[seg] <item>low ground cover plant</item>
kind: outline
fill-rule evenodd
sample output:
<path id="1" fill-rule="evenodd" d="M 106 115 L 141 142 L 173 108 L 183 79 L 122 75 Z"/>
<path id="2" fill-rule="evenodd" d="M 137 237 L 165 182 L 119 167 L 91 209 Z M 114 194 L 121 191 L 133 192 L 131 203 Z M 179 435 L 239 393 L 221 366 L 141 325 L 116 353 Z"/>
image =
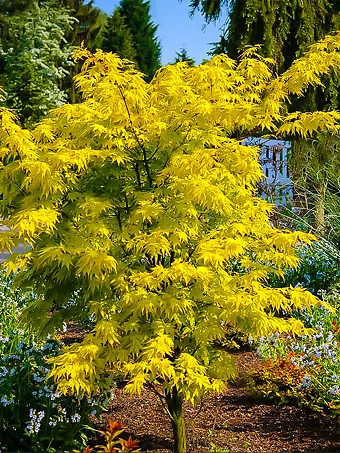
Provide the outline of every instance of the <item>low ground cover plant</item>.
<path id="1" fill-rule="evenodd" d="M 259 400 L 271 403 L 305 405 L 316 411 L 324 411 L 336 417 L 340 414 L 340 326 L 339 319 L 340 297 L 339 289 L 335 289 L 323 298 L 333 307 L 334 311 L 321 306 L 301 310 L 295 315 L 304 322 L 306 326 L 312 329 L 310 335 L 296 336 L 273 334 L 269 337 L 261 339 L 257 350 L 265 362 L 261 368 L 250 375 L 250 384 L 249 393 L 254 397 Z"/>
<path id="2" fill-rule="evenodd" d="M 306 372 L 292 362 L 292 355 L 288 353 L 285 357 L 268 358 L 263 366 L 251 373 L 248 377 L 248 384 L 247 391 L 249 395 L 259 402 L 265 402 L 273 404 L 280 404 L 301 405 L 302 394 L 299 389 Z"/>
<path id="3" fill-rule="evenodd" d="M 87 445 L 87 434 L 92 427 L 92 419 L 90 415 L 99 417 L 105 405 L 106 394 L 89 398 L 79 398 L 75 396 L 59 394 L 55 384 L 46 378 L 52 366 L 47 361 L 61 352 L 61 343 L 53 339 L 39 340 L 32 334 L 23 330 L 18 320 L 21 311 L 34 295 L 24 295 L 19 291 L 13 288 L 11 279 L 6 278 L 4 274 L 0 274 L 0 446 L 2 451 L 42 451 L 53 452 L 57 450 L 67 451 Z"/>
<path id="4" fill-rule="evenodd" d="M 125 453 L 134 452 L 140 452 L 139 441 L 133 439 L 129 435 L 128 439 L 124 438 L 124 433 L 125 429 L 123 424 L 119 422 L 113 420 L 109 420 L 107 428 L 104 430 L 98 430 L 99 434 L 103 435 L 103 442 L 99 445 L 96 446 L 96 450 L 98 453 L 119 452 Z"/>

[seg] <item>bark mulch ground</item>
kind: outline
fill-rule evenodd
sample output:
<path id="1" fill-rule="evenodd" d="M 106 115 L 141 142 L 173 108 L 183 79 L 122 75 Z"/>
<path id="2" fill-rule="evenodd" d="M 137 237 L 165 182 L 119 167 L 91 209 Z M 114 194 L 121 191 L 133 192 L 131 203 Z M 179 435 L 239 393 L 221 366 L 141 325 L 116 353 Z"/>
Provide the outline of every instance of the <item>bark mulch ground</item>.
<path id="1" fill-rule="evenodd" d="M 200 408 L 194 409 L 187 404 L 184 409 L 186 423 L 189 452 L 260 453 L 313 453 L 340 452 L 340 423 L 322 414 L 315 413 L 305 408 L 257 404 L 246 396 L 243 376 L 260 365 L 259 360 L 254 352 L 235 352 L 235 360 L 239 375 L 239 380 L 222 394 L 204 398 Z M 153 453 L 172 453 L 173 443 L 170 421 L 165 414 L 157 397 L 149 391 L 144 391 L 140 396 L 128 397 L 121 388 L 114 391 L 114 399 L 103 421 L 108 418 L 124 423 L 127 429 L 127 434 L 139 440 L 142 451 L 149 451 Z M 75 323 L 71 323 L 66 334 L 62 335 L 65 344 L 71 344 L 82 339 L 85 332 Z"/>
<path id="2" fill-rule="evenodd" d="M 257 404 L 247 398 L 241 379 L 238 384 L 227 389 L 224 394 L 207 397 L 203 400 L 202 407 L 196 410 L 189 406 L 185 406 L 185 413 L 188 442 L 188 451 L 195 452 L 265 453 L 294 452 L 340 452 L 340 424 L 324 415 L 314 413 L 306 409 L 287 406 L 277 406 Z M 144 391 L 141 396 L 130 397 L 125 394 L 122 389 L 116 389 L 114 399 L 107 416 L 117 421 L 123 422 L 127 428 L 127 432 L 140 441 L 141 451 L 164 452 L 172 452 L 172 436 L 170 423 L 163 411 L 158 398 L 148 391 Z M 235 355 L 241 377 L 244 372 L 254 368 L 260 364 L 254 352 L 243 352 Z"/>

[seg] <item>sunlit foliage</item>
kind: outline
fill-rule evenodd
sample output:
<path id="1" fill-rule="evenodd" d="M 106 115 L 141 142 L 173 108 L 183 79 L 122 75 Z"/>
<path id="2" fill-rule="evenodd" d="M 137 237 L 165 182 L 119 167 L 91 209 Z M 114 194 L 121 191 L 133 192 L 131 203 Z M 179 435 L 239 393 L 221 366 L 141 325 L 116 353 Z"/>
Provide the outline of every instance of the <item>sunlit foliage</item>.
<path id="1" fill-rule="evenodd" d="M 300 288 L 270 288 L 265 284 L 268 273 L 282 274 L 286 266 L 298 266 L 294 245 L 313 240 L 309 234 L 276 230 L 268 219 L 273 207 L 256 196 L 255 184 L 262 177 L 257 148 L 242 146 L 241 138 L 252 132 L 269 131 L 273 134 L 310 136 L 323 130 L 338 132 L 340 116 L 338 112 L 286 113 L 285 102 L 291 94 L 301 96 L 309 84 L 317 85 L 323 73 L 339 67 L 340 36 L 336 35 L 317 44 L 280 77 L 272 73 L 272 61 L 259 57 L 255 47 L 247 50 L 238 63 L 221 54 L 198 68 L 182 62 L 160 69 L 151 83 L 147 83 L 134 65 L 111 54 L 79 50 L 75 58 L 84 59 L 83 70 L 75 79 L 83 98 L 83 103 L 58 107 L 31 132 L 20 128 L 9 110 L 1 110 L 0 186 L 3 197 L 0 206 L 0 215 L 9 230 L 0 232 L 1 249 L 13 249 L 20 241 L 32 247 L 22 255 L 13 254 L 6 264 L 9 271 L 18 271 L 17 283 L 34 289 L 38 297 L 25 314 L 27 322 L 44 333 L 68 319 L 92 319 L 96 325 L 81 344 L 74 344 L 54 360 L 53 375 L 64 392 L 89 393 L 111 384 L 111 375 L 117 369 L 129 379 L 126 391 L 137 394 L 146 386 L 158 392 L 172 420 L 175 438 L 175 451 L 186 451 L 182 407 L 184 399 L 196 403 L 205 392 L 223 390 L 226 378 L 233 372 L 230 355 L 216 345 L 224 336 L 227 323 L 254 337 L 274 331 L 303 332 L 303 323 L 288 317 L 292 308 L 318 303 L 314 296 Z M 283 309 L 287 317 L 275 317 Z"/>

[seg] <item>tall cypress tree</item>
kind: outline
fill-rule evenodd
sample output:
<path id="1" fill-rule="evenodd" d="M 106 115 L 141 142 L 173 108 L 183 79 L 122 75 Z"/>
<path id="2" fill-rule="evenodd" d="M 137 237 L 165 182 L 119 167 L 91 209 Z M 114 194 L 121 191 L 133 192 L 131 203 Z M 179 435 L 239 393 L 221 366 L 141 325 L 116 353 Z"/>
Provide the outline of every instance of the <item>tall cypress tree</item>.
<path id="1" fill-rule="evenodd" d="M 82 42 L 89 50 L 95 50 L 95 42 L 98 35 L 103 27 L 103 14 L 101 10 L 93 5 L 93 0 L 88 1 L 84 0 L 55 0 L 64 7 L 68 8 L 71 14 L 76 20 L 76 21 L 71 31 L 67 34 L 66 38 L 69 43 L 74 46 L 80 46 Z"/>
<path id="2" fill-rule="evenodd" d="M 124 16 L 122 14 L 120 8 L 116 8 L 113 13 L 108 19 L 106 26 L 103 32 L 102 49 L 107 52 L 113 52 L 119 54 L 120 58 L 125 58 L 131 60 L 131 61 L 136 60 L 136 51 L 133 40 L 132 34 L 125 22 Z"/>
<path id="3" fill-rule="evenodd" d="M 158 26 L 152 22 L 150 12 L 150 2 L 143 0 L 121 0 L 119 8 L 121 14 L 124 18 L 125 23 L 130 31 L 133 39 L 133 42 L 136 53 L 135 60 L 141 72 L 145 73 L 148 80 L 150 80 L 161 65 L 160 59 L 161 55 L 161 48 L 160 43 L 156 36 L 156 33 Z"/>
<path id="4" fill-rule="evenodd" d="M 76 47 L 82 44 L 89 49 L 93 51 L 98 47 L 101 47 L 101 34 L 104 28 L 107 16 L 98 8 L 93 5 L 93 0 L 88 1 L 84 0 L 53 0 L 62 7 L 66 8 L 70 13 L 72 17 L 76 19 L 72 28 L 66 33 L 65 38 L 70 45 Z M 74 104 L 80 100 L 76 93 L 73 81 L 74 76 L 80 72 L 81 64 L 76 62 L 70 69 L 69 77 L 64 78 L 63 83 L 63 89 L 68 93 L 69 101 Z"/>

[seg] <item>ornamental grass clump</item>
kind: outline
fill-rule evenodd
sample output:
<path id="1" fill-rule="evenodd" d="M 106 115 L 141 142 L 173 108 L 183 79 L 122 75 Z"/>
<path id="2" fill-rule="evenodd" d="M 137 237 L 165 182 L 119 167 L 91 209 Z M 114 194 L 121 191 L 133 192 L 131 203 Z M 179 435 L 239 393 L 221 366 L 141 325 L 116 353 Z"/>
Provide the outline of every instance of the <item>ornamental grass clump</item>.
<path id="1" fill-rule="evenodd" d="M 339 33 L 315 44 L 282 75 L 276 75 L 274 62 L 259 55 L 257 47 L 247 49 L 238 62 L 220 54 L 201 66 L 191 67 L 183 61 L 160 69 L 149 84 L 135 65 L 112 54 L 98 51 L 94 55 L 82 48 L 75 53 L 75 60 L 84 62 L 81 73 L 75 77 L 75 84 L 82 97 L 82 102 L 57 108 L 31 131 L 20 128 L 12 112 L 2 108 L 0 124 L 0 191 L 3 195 L 0 210 L 1 221 L 10 229 L 0 233 L 0 248 L 11 249 L 21 241 L 32 247 L 23 254 L 10 256 L 6 263 L 8 271 L 17 270 L 16 284 L 33 290 L 37 294 L 22 318 L 42 335 L 69 319 L 93 319 L 93 328 L 80 344 L 74 344 L 55 357 L 50 375 L 56 380 L 59 392 L 82 396 L 110 388 L 116 370 L 128 380 L 125 390 L 131 394 L 140 393 L 145 386 L 157 393 L 172 424 L 175 452 L 187 451 L 183 406 L 185 399 L 195 405 L 205 393 L 224 391 L 227 379 L 233 374 L 232 358 L 221 346 L 229 325 L 252 337 L 267 336 L 274 331 L 304 333 L 303 321 L 292 317 L 293 309 L 322 303 L 303 288 L 271 288 L 266 283 L 270 272 L 282 276 L 286 268 L 298 266 L 296 244 L 310 243 L 315 237 L 309 234 L 276 229 L 269 220 L 274 207 L 257 196 L 256 185 L 262 176 L 257 147 L 242 146 L 244 136 L 264 133 L 280 136 L 312 136 L 323 131 L 339 133 L 339 112 L 287 112 L 286 101 L 291 96 L 302 96 L 310 85 L 322 85 L 321 75 L 340 68 Z M 72 306 L 66 303 L 74 293 L 78 296 Z M 286 317 L 275 316 L 281 310 L 285 311 Z"/>

